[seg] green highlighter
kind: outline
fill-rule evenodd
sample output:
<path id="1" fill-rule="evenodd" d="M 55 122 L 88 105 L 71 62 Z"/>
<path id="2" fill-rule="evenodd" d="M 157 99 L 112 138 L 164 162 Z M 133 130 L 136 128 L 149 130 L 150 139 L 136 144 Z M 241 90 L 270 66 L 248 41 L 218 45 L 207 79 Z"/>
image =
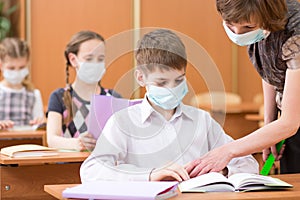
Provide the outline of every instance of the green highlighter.
<path id="1" fill-rule="evenodd" d="M 268 157 L 260 172 L 261 175 L 263 175 L 267 176 L 269 173 L 275 161 L 275 158 L 273 154 L 271 152 Z M 277 152 L 280 152 L 280 148 L 281 150 L 283 143 L 284 145 L 285 140 L 282 140 L 282 141 L 276 144 L 276 148 Z"/>

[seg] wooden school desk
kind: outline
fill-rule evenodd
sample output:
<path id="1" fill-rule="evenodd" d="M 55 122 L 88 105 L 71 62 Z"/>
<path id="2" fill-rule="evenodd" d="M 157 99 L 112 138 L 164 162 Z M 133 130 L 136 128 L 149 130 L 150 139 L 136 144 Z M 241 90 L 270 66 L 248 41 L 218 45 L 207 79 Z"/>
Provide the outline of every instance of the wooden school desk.
<path id="1" fill-rule="evenodd" d="M 1 194 L 0 199 L 16 199 L 20 198 L 25 199 L 54 199 L 44 192 L 43 188 L 45 184 L 79 183 L 80 183 L 79 169 L 82 162 L 87 158 L 90 153 L 88 152 L 59 152 L 58 155 L 45 157 L 11 158 L 0 154 L 0 178 Z"/>
<path id="2" fill-rule="evenodd" d="M 228 192 L 202 193 L 184 193 L 169 199 L 172 200 L 200 200 L 198 199 L 205 200 L 245 200 L 253 199 L 266 200 L 273 200 L 300 199 L 300 174 L 289 174 L 287 175 L 274 175 L 274 176 L 291 184 L 295 187 L 289 190 L 273 191 L 269 191 L 247 192 L 242 193 Z M 62 184 L 60 185 L 45 185 L 44 188 L 45 191 L 53 196 L 57 199 L 62 199 L 62 191 L 67 188 L 75 186 L 78 184 Z"/>
<path id="3" fill-rule="evenodd" d="M 250 102 L 242 102 L 244 103 L 233 105 L 228 105 L 225 107 L 213 107 L 210 105 L 201 105 L 200 108 L 210 112 L 213 118 L 222 125 L 226 133 L 235 139 L 237 139 L 246 135 L 259 128 L 257 122 L 255 121 L 250 121 L 245 118 L 246 115 L 251 114 L 258 114 L 260 106 L 260 104 L 258 104 Z"/>
<path id="4" fill-rule="evenodd" d="M 46 146 L 46 132 L 45 130 L 27 131 L 11 131 L 1 130 L 0 133 L 0 148 L 1 148 L 14 145 L 25 144 L 37 144 Z"/>

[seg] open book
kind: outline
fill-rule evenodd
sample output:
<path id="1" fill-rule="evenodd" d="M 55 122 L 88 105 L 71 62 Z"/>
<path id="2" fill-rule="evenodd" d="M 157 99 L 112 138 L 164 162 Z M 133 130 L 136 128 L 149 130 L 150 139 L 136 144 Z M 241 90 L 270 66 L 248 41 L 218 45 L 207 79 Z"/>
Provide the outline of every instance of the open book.
<path id="1" fill-rule="evenodd" d="M 205 174 L 180 183 L 179 186 L 179 190 L 182 192 L 216 192 L 245 191 L 264 190 L 268 190 L 292 188 L 293 186 L 279 179 L 268 176 L 264 176 L 260 175 L 245 173 L 238 173 L 233 175 L 228 178 L 224 177 L 221 173 L 212 172 L 211 173 Z"/>
<path id="2" fill-rule="evenodd" d="M 149 182 L 143 181 L 145 182 L 133 181 L 96 181 L 92 182 L 84 183 L 80 185 L 70 188 L 65 189 L 61 195 L 65 198 L 93 199 L 95 199 L 126 200 L 157 200 L 166 199 L 171 197 L 177 195 L 176 189 L 178 182 Z"/>
<path id="3" fill-rule="evenodd" d="M 17 145 L 1 148 L 1 154 L 7 155 L 7 156 L 16 158 L 25 157 L 29 157 L 48 156 L 53 156 L 58 154 L 56 149 L 43 146 L 34 144 L 23 144 L 21 145 Z"/>

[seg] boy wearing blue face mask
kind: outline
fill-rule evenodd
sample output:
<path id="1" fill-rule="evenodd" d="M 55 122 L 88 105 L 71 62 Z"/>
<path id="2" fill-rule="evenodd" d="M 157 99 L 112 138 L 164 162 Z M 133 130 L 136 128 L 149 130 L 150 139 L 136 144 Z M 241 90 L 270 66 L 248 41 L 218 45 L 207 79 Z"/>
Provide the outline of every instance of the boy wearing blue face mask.
<path id="1" fill-rule="evenodd" d="M 91 31 L 80 31 L 73 36 L 67 46 L 65 51 L 67 84 L 66 88 L 59 88 L 52 93 L 49 100 L 47 116 L 47 138 L 48 146 L 56 148 L 79 150 L 91 150 L 94 148 L 96 141 L 91 134 L 87 132 L 87 123 L 90 107 L 90 98 L 93 94 L 112 95 L 119 98 L 121 96 L 113 90 L 104 88 L 99 84 L 105 72 L 105 66 L 104 62 L 105 54 L 105 46 L 103 37 L 96 33 Z M 75 80 L 72 84 L 69 84 L 69 67 L 74 68 L 77 72 Z"/>
<path id="2" fill-rule="evenodd" d="M 184 165 L 213 149 L 232 140 L 229 136 L 225 134 L 220 125 L 210 117 L 207 112 L 182 104 L 182 100 L 188 91 L 185 75 L 187 62 L 185 48 L 179 37 L 169 30 L 159 29 L 146 34 L 140 41 L 135 55 L 138 65 L 135 72 L 136 79 L 140 86 L 146 87 L 147 92 L 141 104 L 129 107 L 116 113 L 109 119 L 100 136 L 93 152 L 82 165 L 80 172 L 82 182 L 101 180 L 123 180 L 146 181 L 175 180 L 180 181 L 190 179 L 189 175 L 185 169 Z M 223 171 L 225 175 L 241 172 L 258 173 L 258 164 L 252 156 L 246 156 L 232 160 Z"/>

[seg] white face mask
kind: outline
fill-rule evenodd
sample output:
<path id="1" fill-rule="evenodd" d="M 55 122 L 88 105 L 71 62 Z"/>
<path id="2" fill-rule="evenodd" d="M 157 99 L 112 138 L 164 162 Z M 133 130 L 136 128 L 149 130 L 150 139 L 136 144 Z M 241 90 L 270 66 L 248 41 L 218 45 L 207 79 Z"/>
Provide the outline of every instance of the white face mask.
<path id="1" fill-rule="evenodd" d="M 27 67 L 25 68 L 24 68 L 20 70 L 12 70 L 4 69 L 3 72 L 3 76 L 7 82 L 8 82 L 13 85 L 16 85 L 21 84 L 24 79 L 29 73 L 29 71 Z"/>
<path id="2" fill-rule="evenodd" d="M 186 80 L 185 80 L 177 86 L 173 88 L 167 88 L 150 85 L 147 86 L 147 96 L 151 102 L 152 102 L 158 106 L 166 110 L 170 110 L 176 108 L 181 102 L 184 97 L 187 93 L 188 92 L 188 88 L 186 82 Z"/>
<path id="3" fill-rule="evenodd" d="M 246 46 L 260 41 L 264 39 L 268 36 L 270 32 L 265 31 L 261 29 L 257 29 L 243 34 L 236 34 L 230 30 L 230 29 L 223 20 L 223 26 L 228 37 L 229 37 L 231 41 L 240 46 Z"/>
<path id="4" fill-rule="evenodd" d="M 100 81 L 103 76 L 104 75 L 106 70 L 105 67 L 105 63 L 103 62 L 91 63 L 93 62 L 79 62 L 80 67 L 79 68 L 77 71 L 77 75 L 79 79 L 86 83 L 90 84 L 94 84 Z"/>

